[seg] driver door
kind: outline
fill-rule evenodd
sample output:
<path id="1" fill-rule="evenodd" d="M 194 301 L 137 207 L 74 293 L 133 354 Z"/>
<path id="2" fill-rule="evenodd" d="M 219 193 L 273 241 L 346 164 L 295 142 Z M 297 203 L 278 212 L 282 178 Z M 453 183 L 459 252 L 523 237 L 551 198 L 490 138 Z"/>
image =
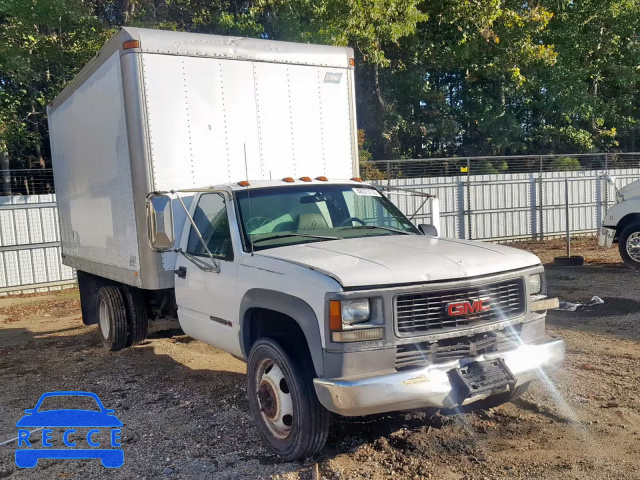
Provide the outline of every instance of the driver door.
<path id="1" fill-rule="evenodd" d="M 175 290 L 180 324 L 185 333 L 191 337 L 237 355 L 241 355 L 238 338 L 239 326 L 237 317 L 238 313 L 237 302 L 233 300 L 236 294 L 236 277 L 238 265 L 234 255 L 229 222 L 229 203 L 224 192 L 203 193 L 198 199 L 196 207 L 192 212 L 192 217 L 202 237 L 220 269 L 218 273 L 201 269 L 183 255 L 179 255 L 176 264 Z M 189 224 L 188 232 L 184 236 L 181 243 L 183 251 L 212 267 L 213 263 L 193 226 Z"/>

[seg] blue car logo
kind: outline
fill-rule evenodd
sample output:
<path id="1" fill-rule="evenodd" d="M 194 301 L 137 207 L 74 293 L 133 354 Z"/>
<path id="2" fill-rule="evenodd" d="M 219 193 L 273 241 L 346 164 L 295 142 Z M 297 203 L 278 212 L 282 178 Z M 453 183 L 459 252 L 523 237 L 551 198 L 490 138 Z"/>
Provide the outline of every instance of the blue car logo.
<path id="1" fill-rule="evenodd" d="M 124 453 L 120 446 L 120 439 L 122 423 L 114 414 L 114 410 L 105 408 L 97 395 L 91 392 L 71 391 L 48 392 L 41 396 L 34 408 L 25 410 L 26 414 L 17 422 L 18 432 L 18 448 L 15 453 L 15 461 L 17 466 L 21 468 L 34 468 L 40 459 L 100 459 L 104 467 L 111 468 L 120 468 L 124 462 Z M 72 397 L 88 397 L 94 400 L 100 410 L 74 409 L 60 409 L 40 411 L 43 402 L 48 398 L 61 396 Z M 53 428 L 65 428 L 62 438 L 65 448 L 54 448 L 53 441 Z M 102 448 L 98 437 L 104 434 L 103 429 L 109 429 L 109 448 Z M 42 431 L 41 445 L 30 439 L 34 427 Z M 75 448 L 78 442 L 84 439 L 90 448 Z M 89 429 L 86 434 L 81 436 L 77 430 L 78 429 Z"/>

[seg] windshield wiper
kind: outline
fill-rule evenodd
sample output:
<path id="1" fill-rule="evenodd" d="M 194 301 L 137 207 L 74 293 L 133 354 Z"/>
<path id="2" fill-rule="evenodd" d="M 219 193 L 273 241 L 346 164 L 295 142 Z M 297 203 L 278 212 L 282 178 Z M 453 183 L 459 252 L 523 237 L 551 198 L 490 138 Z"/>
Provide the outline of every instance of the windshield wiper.
<path id="1" fill-rule="evenodd" d="M 385 226 L 371 225 L 356 225 L 354 226 L 348 226 L 340 228 L 340 230 L 345 230 L 368 229 L 379 229 L 402 234 L 411 235 L 414 233 L 392 227 Z"/>
<path id="2" fill-rule="evenodd" d="M 312 238 L 320 240 L 339 240 L 339 237 L 317 235 L 301 233 L 289 233 L 285 234 L 281 234 L 273 235 L 268 237 L 264 237 L 251 241 L 255 244 L 265 241 L 276 239 L 294 237 L 305 237 Z"/>

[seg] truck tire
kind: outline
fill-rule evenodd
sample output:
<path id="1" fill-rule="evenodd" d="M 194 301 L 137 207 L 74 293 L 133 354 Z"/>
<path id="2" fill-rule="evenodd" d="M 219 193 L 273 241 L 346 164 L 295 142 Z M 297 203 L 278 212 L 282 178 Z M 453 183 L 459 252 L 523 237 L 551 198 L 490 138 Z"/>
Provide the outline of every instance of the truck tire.
<path id="1" fill-rule="evenodd" d="M 137 289 L 123 285 L 121 291 L 125 301 L 126 306 L 128 335 L 126 345 L 128 347 L 139 343 L 143 341 L 147 338 L 148 330 L 148 318 L 145 299 L 141 292 Z"/>
<path id="2" fill-rule="evenodd" d="M 324 447 L 328 435 L 330 413 L 318 402 L 313 384 L 314 371 L 308 352 L 296 352 L 291 344 L 283 340 L 264 338 L 257 341 L 252 347 L 249 355 L 247 373 L 247 391 L 249 408 L 261 437 L 271 450 L 287 461 L 303 459 L 318 452 Z"/>
<path id="3" fill-rule="evenodd" d="M 528 389 L 530 385 L 530 382 L 526 382 L 520 385 L 519 385 L 512 390 L 507 392 L 500 393 L 458 408 L 448 410 L 442 413 L 450 414 L 453 413 L 465 413 L 488 409 L 497 407 L 506 403 L 514 401 L 521 397 Z"/>
<path id="4" fill-rule="evenodd" d="M 97 303 L 98 330 L 102 340 L 103 345 L 107 350 L 114 351 L 119 350 L 126 347 L 128 335 L 126 307 L 124 299 L 120 289 L 116 286 L 104 286 L 99 289 Z"/>
<path id="5" fill-rule="evenodd" d="M 640 270 L 640 223 L 632 223 L 624 228 L 621 232 L 619 236 L 618 246 L 620 255 L 625 264 L 629 267 L 636 270 Z"/>

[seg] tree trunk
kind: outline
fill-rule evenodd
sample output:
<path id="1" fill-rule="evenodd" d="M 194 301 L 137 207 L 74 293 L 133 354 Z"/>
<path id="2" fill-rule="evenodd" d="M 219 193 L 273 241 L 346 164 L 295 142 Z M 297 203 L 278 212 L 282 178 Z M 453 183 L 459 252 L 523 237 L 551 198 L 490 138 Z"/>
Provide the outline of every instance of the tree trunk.
<path id="1" fill-rule="evenodd" d="M 153 0 L 155 13 L 154 17 L 158 21 L 165 21 L 168 16 L 168 9 L 167 0 Z"/>
<path id="2" fill-rule="evenodd" d="M 379 72 L 379 68 L 378 64 L 374 64 L 374 78 L 375 90 L 379 105 L 382 111 L 384 111 L 386 107 L 386 103 L 383 97 L 381 88 L 380 83 Z"/>
<path id="3" fill-rule="evenodd" d="M 40 122 L 38 119 L 38 113 L 35 107 L 35 103 L 31 100 L 32 129 L 35 134 L 42 140 L 42 133 L 40 127 Z M 35 144 L 36 155 L 39 168 L 44 169 L 46 168 L 46 163 L 42 153 L 41 141 L 37 141 Z"/>
<path id="4" fill-rule="evenodd" d="M 6 142 L 0 140 L 0 193 L 3 195 L 11 195 L 11 180 L 9 158 Z"/>

